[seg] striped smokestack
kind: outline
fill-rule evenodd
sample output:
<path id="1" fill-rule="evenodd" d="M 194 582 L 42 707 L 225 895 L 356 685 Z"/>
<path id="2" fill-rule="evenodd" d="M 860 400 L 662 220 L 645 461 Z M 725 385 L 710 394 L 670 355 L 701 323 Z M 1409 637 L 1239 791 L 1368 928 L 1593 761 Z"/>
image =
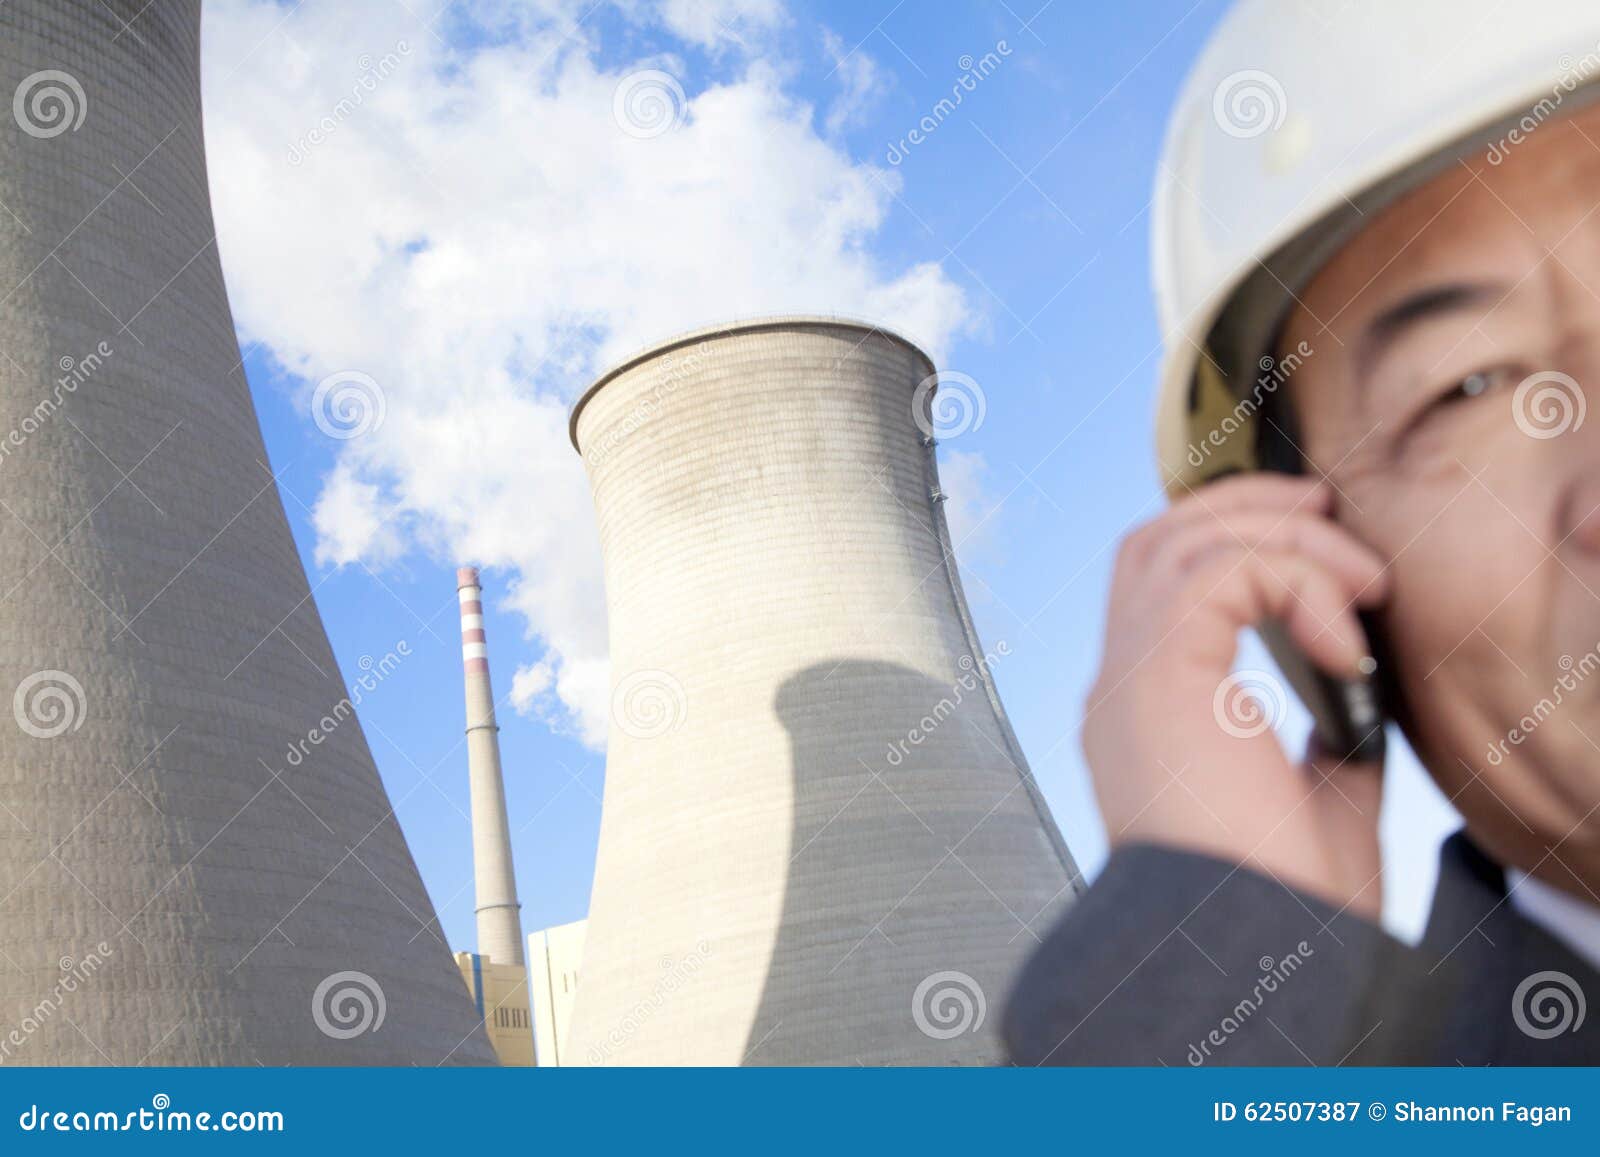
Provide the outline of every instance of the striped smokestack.
<path id="1" fill-rule="evenodd" d="M 493 696 L 488 668 L 480 583 L 477 568 L 462 567 L 457 572 L 462 631 L 466 710 L 466 727 L 472 819 L 478 951 L 493 963 L 521 965 L 525 962 L 519 904 L 516 895 L 508 817 L 505 800 Z"/>

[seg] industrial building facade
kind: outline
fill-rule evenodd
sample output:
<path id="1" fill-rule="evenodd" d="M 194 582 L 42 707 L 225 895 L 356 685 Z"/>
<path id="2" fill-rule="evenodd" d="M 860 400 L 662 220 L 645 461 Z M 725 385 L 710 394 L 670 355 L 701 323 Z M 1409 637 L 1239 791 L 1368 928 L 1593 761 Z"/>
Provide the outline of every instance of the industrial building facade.
<path id="1" fill-rule="evenodd" d="M 200 0 L 15 0 L 0 6 L 0 90 L 16 96 L 0 131 L 0 397 L 0 523 L 0 690 L 14 705 L 0 732 L 0 933 L 0 1024 L 31 1027 L 6 1064 L 456 1064 L 494 1061 L 374 765 L 308 587 L 259 432 L 226 297 L 209 200 L 200 111 Z M 36 1015 L 69 974 L 75 979 L 58 1015 Z"/>
<path id="2" fill-rule="evenodd" d="M 460 952 L 454 957 L 500 1065 L 510 1067 L 528 1067 L 535 1064 L 533 1011 L 530 1007 L 528 973 L 521 964 L 500 964 L 479 953 Z"/>
<path id="3" fill-rule="evenodd" d="M 906 340 L 867 325 L 793 317 L 704 331 L 655 347 L 602 378 L 575 406 L 571 429 L 591 479 L 605 562 L 614 691 L 601 836 L 568 1064 L 983 1064 L 1003 1061 L 994 1015 L 1021 960 L 1077 889 L 1077 871 L 1038 793 L 995 690 L 991 669 L 1008 649 L 1003 639 L 986 652 L 972 627 L 948 535 L 925 413 L 935 367 Z"/>
<path id="4" fill-rule="evenodd" d="M 543 1068 L 583 1064 L 583 1059 L 572 1055 L 568 1049 L 571 1015 L 576 999 L 587 921 L 580 920 L 534 932 L 528 936 L 528 976 L 532 1008 L 537 1063 Z"/>

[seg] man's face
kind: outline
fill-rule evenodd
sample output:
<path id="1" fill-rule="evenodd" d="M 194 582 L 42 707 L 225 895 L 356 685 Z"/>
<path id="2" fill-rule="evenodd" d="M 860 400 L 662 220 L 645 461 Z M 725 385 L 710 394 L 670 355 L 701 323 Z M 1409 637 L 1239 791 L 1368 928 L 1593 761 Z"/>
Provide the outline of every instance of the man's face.
<path id="1" fill-rule="evenodd" d="M 1312 351 L 1291 385 L 1302 450 L 1339 490 L 1339 520 L 1391 561 L 1393 592 L 1383 623 L 1414 722 L 1412 743 L 1480 841 L 1501 858 L 1575 891 L 1600 890 L 1600 412 L 1583 416 L 1590 401 L 1600 411 L 1600 110 L 1599 106 L 1539 128 L 1496 167 L 1474 156 L 1381 214 L 1316 277 L 1290 319 L 1283 348 L 1305 341 Z"/>

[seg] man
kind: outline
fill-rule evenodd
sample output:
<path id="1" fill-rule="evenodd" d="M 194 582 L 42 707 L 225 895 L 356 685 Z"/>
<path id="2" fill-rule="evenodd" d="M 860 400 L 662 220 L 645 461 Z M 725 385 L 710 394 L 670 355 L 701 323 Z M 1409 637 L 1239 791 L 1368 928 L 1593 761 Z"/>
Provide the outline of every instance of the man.
<path id="1" fill-rule="evenodd" d="M 1359 0 L 1329 5 L 1248 0 L 1232 11 L 1200 62 L 1175 115 L 1156 208 L 1156 264 L 1169 343 L 1160 439 L 1172 509 L 1126 538 L 1114 574 L 1102 670 L 1087 703 L 1083 739 L 1113 850 L 1103 873 L 1027 966 L 1006 1012 L 1007 1039 L 1018 1064 L 1600 1063 L 1600 1030 L 1585 1015 L 1600 978 L 1600 419 L 1584 420 L 1587 388 L 1600 387 L 1600 10 L 1586 0 L 1526 6 L 1487 0 Z M 1380 929 L 1378 702 L 1466 821 L 1444 852 L 1430 925 L 1420 945 L 1407 946 Z M 1239 712 L 1240 676 L 1230 676 L 1239 631 L 1261 626 L 1296 687 L 1316 708 L 1321 740 L 1303 762 L 1290 758 L 1264 721 Z"/>

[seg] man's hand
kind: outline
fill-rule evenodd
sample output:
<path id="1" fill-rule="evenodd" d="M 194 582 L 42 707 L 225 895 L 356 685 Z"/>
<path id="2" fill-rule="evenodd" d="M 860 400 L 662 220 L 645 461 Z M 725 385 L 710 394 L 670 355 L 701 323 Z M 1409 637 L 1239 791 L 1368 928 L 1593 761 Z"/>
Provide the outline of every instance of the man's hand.
<path id="1" fill-rule="evenodd" d="M 1256 474 L 1224 480 L 1194 493 L 1126 538 L 1116 562 L 1101 671 L 1087 704 L 1083 741 L 1112 845 L 1142 840 L 1193 849 L 1246 865 L 1375 920 L 1381 907 L 1381 867 L 1377 832 L 1382 768 L 1317 759 L 1291 762 L 1271 729 L 1242 726 L 1229 678 L 1240 631 L 1269 619 L 1283 622 L 1294 644 L 1331 675 L 1355 679 L 1370 652 L 1355 610 L 1382 602 L 1387 578 L 1382 559 L 1330 520 L 1333 492 L 1325 485 L 1282 475 Z"/>

